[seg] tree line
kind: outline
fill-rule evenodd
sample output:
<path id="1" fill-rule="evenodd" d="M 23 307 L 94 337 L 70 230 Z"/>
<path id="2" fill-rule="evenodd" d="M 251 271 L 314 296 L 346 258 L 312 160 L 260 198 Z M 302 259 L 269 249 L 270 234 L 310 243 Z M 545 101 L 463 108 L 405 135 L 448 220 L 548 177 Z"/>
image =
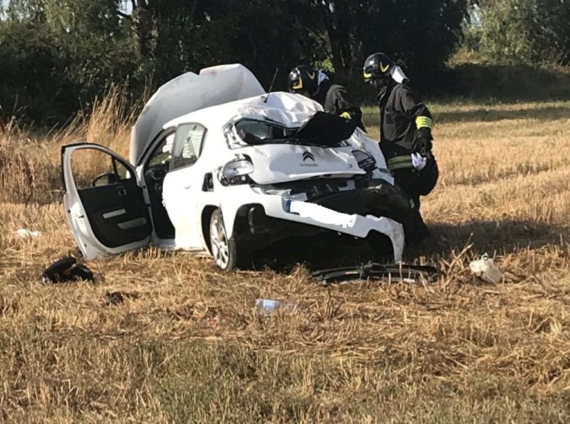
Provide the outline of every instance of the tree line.
<path id="1" fill-rule="evenodd" d="M 383 51 L 405 66 L 407 72 L 420 87 L 431 87 L 442 73 L 447 61 L 468 33 L 470 43 L 497 56 L 504 55 L 505 50 L 526 60 L 536 57 L 536 51 L 547 52 L 548 42 L 559 60 L 568 60 L 569 32 L 556 32 L 557 26 L 568 26 L 568 3 L 562 0 L 374 0 L 4 0 L 0 7 L 0 106 L 4 115 L 18 114 L 43 125 L 60 123 L 106 92 L 111 85 L 120 86 L 134 100 L 180 73 L 218 64 L 239 62 L 250 68 L 267 89 L 275 72 L 279 68 L 275 89 L 284 89 L 289 70 L 300 63 L 312 63 L 333 72 L 335 80 L 350 85 L 360 82 L 363 58 L 377 51 Z M 552 12 L 538 19 L 538 3 L 548 4 Z M 512 21 L 505 9 L 519 12 L 521 7 L 529 12 Z M 528 20 L 536 31 L 532 38 L 519 39 L 516 35 L 529 34 Z M 548 35 L 538 34 L 544 26 L 553 29 Z M 474 9 L 479 17 L 472 23 Z"/>

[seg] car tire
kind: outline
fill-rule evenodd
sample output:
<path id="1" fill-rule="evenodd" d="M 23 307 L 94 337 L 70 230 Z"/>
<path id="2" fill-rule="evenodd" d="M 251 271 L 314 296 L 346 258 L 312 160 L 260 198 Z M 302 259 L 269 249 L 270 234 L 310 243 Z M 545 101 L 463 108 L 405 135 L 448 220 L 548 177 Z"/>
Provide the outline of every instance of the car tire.
<path id="1" fill-rule="evenodd" d="M 216 209 L 212 214 L 210 221 L 209 231 L 210 245 L 210 252 L 218 267 L 224 271 L 232 271 L 238 268 L 244 268 L 251 263 L 250 258 L 249 251 L 240 247 L 235 236 L 228 237 L 224 222 L 222 213 L 220 209 Z"/>

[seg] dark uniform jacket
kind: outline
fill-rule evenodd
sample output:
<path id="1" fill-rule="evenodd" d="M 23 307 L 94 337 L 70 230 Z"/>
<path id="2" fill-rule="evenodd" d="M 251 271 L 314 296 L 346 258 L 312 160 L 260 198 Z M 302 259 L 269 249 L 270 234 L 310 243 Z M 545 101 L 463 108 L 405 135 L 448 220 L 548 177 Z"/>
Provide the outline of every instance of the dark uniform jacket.
<path id="1" fill-rule="evenodd" d="M 380 109 L 380 147 L 386 159 L 388 167 L 395 177 L 396 181 L 413 199 L 419 210 L 419 195 L 426 195 L 432 191 L 438 180 L 439 172 L 435 158 L 431 152 L 419 152 L 415 142 L 421 138 L 432 140 L 431 132 L 433 124 L 432 117 L 427 107 L 405 83 L 397 83 L 393 80 L 388 86 L 381 90 L 378 97 Z M 424 154 L 427 159 L 427 163 L 423 171 L 418 171 L 414 168 L 411 154 L 417 152 Z"/>
<path id="2" fill-rule="evenodd" d="M 345 87 L 331 83 L 327 79 L 320 84 L 320 86 L 315 101 L 321 104 L 326 112 L 349 119 L 352 119 L 361 129 L 365 130 L 362 120 L 362 113 L 357 103 L 349 96 Z"/>
<path id="3" fill-rule="evenodd" d="M 378 98 L 380 109 L 380 146 L 388 161 L 396 156 L 409 155 L 414 151 L 414 141 L 422 136 L 432 139 L 431 131 L 433 123 L 431 114 L 426 106 L 406 84 L 393 82 L 379 92 Z"/>

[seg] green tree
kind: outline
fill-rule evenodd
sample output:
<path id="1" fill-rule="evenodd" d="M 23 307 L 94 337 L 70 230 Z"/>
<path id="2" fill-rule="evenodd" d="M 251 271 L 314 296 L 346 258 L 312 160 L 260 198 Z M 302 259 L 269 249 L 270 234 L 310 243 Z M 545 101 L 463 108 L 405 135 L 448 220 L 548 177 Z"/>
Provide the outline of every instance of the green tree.
<path id="1" fill-rule="evenodd" d="M 148 1 L 131 1 L 132 14 L 119 13 L 130 25 L 133 45 L 139 59 L 144 62 L 145 72 L 154 74 L 156 79 L 161 82 L 182 72 L 222 63 L 239 62 L 251 68 L 264 83 L 268 84 L 276 68 L 286 68 L 294 66 L 299 58 L 308 56 L 312 59 L 321 56 L 312 54 L 316 50 L 312 30 L 304 21 L 304 15 L 295 0 L 226 0 L 192 1 L 174 0 Z"/>
<path id="2" fill-rule="evenodd" d="M 570 5 L 567 0 L 483 0 L 479 2 L 481 9 L 481 37 L 480 46 L 482 54 L 491 59 L 502 61 L 506 59 L 528 63 L 533 63 L 545 61 L 554 61 L 565 64 L 570 64 Z"/>
<path id="3" fill-rule="evenodd" d="M 438 80 L 447 60 L 455 50 L 461 35 L 461 26 L 466 16 L 468 3 L 464 0 L 411 0 L 403 2 L 396 0 L 384 0 L 374 3 L 373 13 L 369 12 L 372 8 L 360 8 L 359 17 L 366 23 L 362 26 L 360 37 L 365 55 L 379 50 L 391 55 L 394 59 L 403 64 L 412 78 L 425 86 L 431 85 Z M 368 12 L 369 18 L 365 19 Z"/>
<path id="4" fill-rule="evenodd" d="M 314 32 L 326 34 L 328 51 L 337 75 L 343 80 L 360 78 L 361 67 L 366 56 L 378 51 L 383 51 L 402 63 L 420 82 L 431 83 L 454 50 L 461 35 L 461 26 L 467 12 L 467 0 L 361 0 L 357 1 L 343 0 L 306 0 L 312 7 Z"/>
<path id="5" fill-rule="evenodd" d="M 59 121 L 104 92 L 110 84 L 125 84 L 134 97 L 138 97 L 148 83 L 161 84 L 180 73 L 218 64 L 240 62 L 249 67 L 267 88 L 277 67 L 282 71 L 275 88 L 283 90 L 288 70 L 300 63 L 330 63 L 341 79 L 359 81 L 362 62 L 367 54 L 382 50 L 404 64 L 412 77 L 432 83 L 456 44 L 459 28 L 465 12 L 465 0 L 236 0 L 9 0 L 0 20 L 0 56 L 3 65 L 0 71 L 0 102 L 6 110 L 17 99 L 24 103 L 29 116 L 42 121 L 50 110 L 48 122 Z"/>
<path id="6" fill-rule="evenodd" d="M 102 94 L 109 85 L 116 82 L 125 83 L 135 68 L 129 44 L 125 43 L 124 29 L 121 21 L 115 13 L 116 2 L 104 0 L 11 0 L 6 7 L 6 19 L 0 22 L 0 56 L 3 65 L 0 71 L 0 102 L 4 110 L 18 110 L 35 121 L 50 124 L 63 122 L 83 105 L 88 104 L 97 94 Z"/>

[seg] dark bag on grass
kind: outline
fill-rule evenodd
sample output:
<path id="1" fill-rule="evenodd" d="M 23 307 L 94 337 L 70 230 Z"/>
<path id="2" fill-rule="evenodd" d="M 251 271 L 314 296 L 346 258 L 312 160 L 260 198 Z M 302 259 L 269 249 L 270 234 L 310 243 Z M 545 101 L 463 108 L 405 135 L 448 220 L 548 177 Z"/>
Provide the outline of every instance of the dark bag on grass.
<path id="1" fill-rule="evenodd" d="M 82 280 L 90 281 L 94 281 L 94 276 L 91 270 L 84 265 L 78 264 L 75 258 L 71 257 L 65 257 L 55 262 L 45 269 L 41 277 L 41 281 L 43 284 L 54 283 L 64 283 Z"/>

